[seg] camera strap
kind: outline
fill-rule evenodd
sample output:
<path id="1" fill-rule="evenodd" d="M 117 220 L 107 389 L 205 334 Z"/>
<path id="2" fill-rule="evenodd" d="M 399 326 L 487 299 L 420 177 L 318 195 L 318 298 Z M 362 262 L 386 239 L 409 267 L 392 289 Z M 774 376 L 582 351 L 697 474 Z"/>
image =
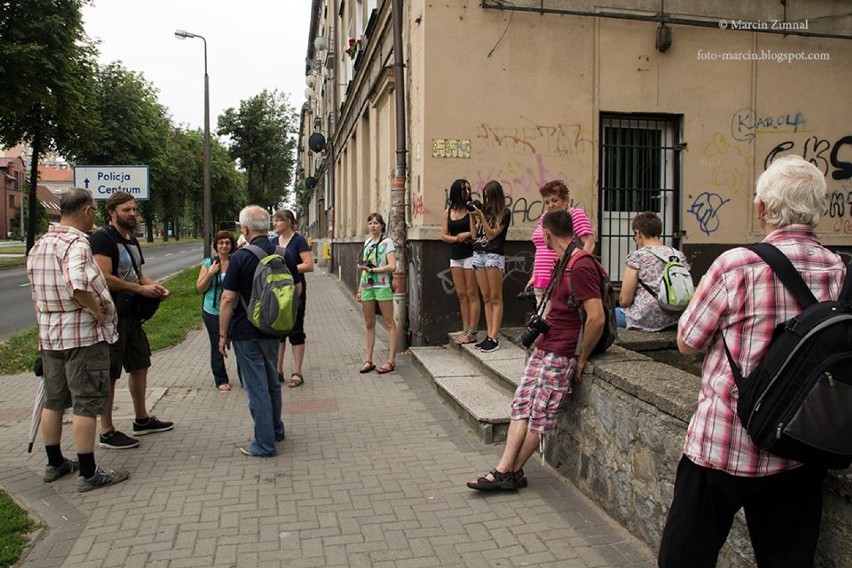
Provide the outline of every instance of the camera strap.
<path id="1" fill-rule="evenodd" d="M 536 314 L 543 317 L 544 309 L 548 302 L 555 286 L 561 280 L 561 276 L 564 272 L 574 251 L 578 248 L 576 243 L 572 241 L 559 260 L 554 266 L 550 280 L 542 298 L 536 308 Z"/>

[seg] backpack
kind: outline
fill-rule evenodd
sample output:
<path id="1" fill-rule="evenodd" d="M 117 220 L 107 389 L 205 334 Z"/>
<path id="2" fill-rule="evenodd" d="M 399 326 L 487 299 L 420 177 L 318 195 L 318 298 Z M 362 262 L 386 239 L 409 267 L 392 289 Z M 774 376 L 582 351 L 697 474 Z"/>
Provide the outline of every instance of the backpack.
<path id="1" fill-rule="evenodd" d="M 658 286 L 656 291 L 640 279 L 638 279 L 639 284 L 650 294 L 656 298 L 661 309 L 667 312 L 680 313 L 687 307 L 694 293 L 694 284 L 690 273 L 678 256 L 665 254 L 657 251 L 653 248 L 648 248 L 650 252 L 662 262 L 664 266 Z"/>
<path id="2" fill-rule="evenodd" d="M 800 314 L 776 326 L 767 353 L 748 377 L 744 378 L 726 345 L 725 350 L 739 392 L 737 414 L 753 442 L 760 448 L 778 456 L 823 467 L 842 469 L 852 464 L 852 274 L 848 263 L 845 282 L 838 300 L 818 302 L 796 269 L 783 253 L 767 242 L 746 247 L 760 256 L 804 308 Z"/>
<path id="3" fill-rule="evenodd" d="M 298 301 L 295 290 L 295 281 L 285 262 L 285 250 L 277 246 L 275 252 L 268 254 L 256 244 L 244 247 L 251 251 L 259 260 L 253 276 L 251 296 L 247 305 L 241 295 L 241 302 L 251 323 L 265 334 L 279 336 L 287 335 L 295 325 Z"/>
<path id="4" fill-rule="evenodd" d="M 158 297 L 152 298 L 127 291 L 111 292 L 117 315 L 121 317 L 129 317 L 143 323 L 151 319 L 159 308 L 162 298 Z M 127 253 L 138 282 L 140 278 L 140 273 L 133 254 L 127 244 L 119 242 L 111 231 L 110 226 L 107 225 L 98 229 L 89 239 L 96 233 L 103 233 L 108 237 L 115 247 L 116 254 L 112 258 L 112 274 L 118 277 L 118 270 L 120 253 L 118 247 L 123 246 Z"/>
<path id="5" fill-rule="evenodd" d="M 594 262 L 600 275 L 600 288 L 605 320 L 601 336 L 591 354 L 597 354 L 605 351 L 617 340 L 617 325 L 615 313 L 616 301 L 615 294 L 606 270 L 589 252 L 581 251 L 569 258 L 566 270 L 566 285 L 568 289 L 569 304 L 577 307 L 580 313 L 581 325 L 580 332 L 577 343 L 577 354 L 579 354 L 583 339 L 583 331 L 586 315 L 581 306 L 575 302 L 573 288 L 571 284 L 571 274 L 574 264 L 581 258 L 588 255 Z"/>

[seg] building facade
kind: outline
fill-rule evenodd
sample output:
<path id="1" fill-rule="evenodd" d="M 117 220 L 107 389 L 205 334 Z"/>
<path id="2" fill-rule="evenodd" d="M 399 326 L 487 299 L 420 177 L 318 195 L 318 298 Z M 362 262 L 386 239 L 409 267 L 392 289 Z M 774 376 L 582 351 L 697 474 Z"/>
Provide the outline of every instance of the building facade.
<path id="1" fill-rule="evenodd" d="M 697 279 L 721 251 L 762 238 L 752 203 L 755 180 L 771 160 L 786 153 L 802 154 L 825 173 L 831 201 L 817 231 L 824 245 L 852 251 L 852 123 L 844 119 L 852 114 L 852 15 L 845 0 L 739 2 L 724 0 L 699 6 L 687 1 L 615 0 L 605 9 L 587 1 L 498 0 L 434 2 L 407 0 L 401 3 L 406 177 L 407 329 L 413 344 L 445 344 L 447 332 L 461 327 L 448 266 L 449 248 L 439 240 L 448 188 L 455 178 L 467 178 L 476 192 L 492 178 L 502 183 L 512 215 L 504 284 L 505 326 L 524 323 L 528 306 L 512 300 L 527 281 L 532 267 L 531 232 L 544 209 L 537 189 L 552 178 L 566 181 L 574 204 L 585 208 L 597 232 L 599 256 L 615 282 L 620 280 L 624 259 L 634 246 L 629 223 L 638 211 L 655 210 L 664 221 L 664 241 L 686 251 Z M 396 160 L 396 111 L 391 0 L 314 0 L 306 66 L 309 99 L 303 110 L 299 161 L 312 191 L 307 223 L 314 237 L 330 244 L 331 266 L 350 288 L 356 284 L 356 264 L 370 211 L 392 218 L 391 188 Z"/>

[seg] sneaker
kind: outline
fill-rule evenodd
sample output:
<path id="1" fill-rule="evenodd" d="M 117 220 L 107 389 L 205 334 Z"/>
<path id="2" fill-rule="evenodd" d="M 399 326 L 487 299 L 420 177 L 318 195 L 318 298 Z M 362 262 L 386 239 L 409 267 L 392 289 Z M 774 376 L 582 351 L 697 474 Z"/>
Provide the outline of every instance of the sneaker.
<path id="1" fill-rule="evenodd" d="M 478 349 L 480 349 L 491 339 L 487 336 L 486 335 L 485 339 L 479 342 L 474 344 L 474 347 Z"/>
<path id="2" fill-rule="evenodd" d="M 117 430 L 112 430 L 108 435 L 99 434 L 99 447 L 111 449 L 128 449 L 137 447 L 139 444 L 139 440 L 132 438 Z"/>
<path id="3" fill-rule="evenodd" d="M 167 431 L 174 429 L 174 423 L 167 421 L 160 421 L 155 416 L 151 415 L 146 423 L 141 424 L 134 420 L 133 425 L 133 434 L 138 436 Z"/>
<path id="4" fill-rule="evenodd" d="M 85 492 L 115 484 L 125 481 L 129 476 L 129 471 L 120 468 L 114 469 L 107 469 L 101 466 L 98 466 L 93 476 L 89 478 L 78 477 L 77 488 L 79 492 Z"/>
<path id="5" fill-rule="evenodd" d="M 63 464 L 57 467 L 53 467 L 49 465 L 46 465 L 43 475 L 44 482 L 49 483 L 55 481 L 65 475 L 76 471 L 80 468 L 77 460 L 66 459 Z"/>
<path id="6" fill-rule="evenodd" d="M 487 337 L 480 349 L 484 353 L 488 353 L 493 352 L 499 349 L 499 342 L 496 340 Z"/>

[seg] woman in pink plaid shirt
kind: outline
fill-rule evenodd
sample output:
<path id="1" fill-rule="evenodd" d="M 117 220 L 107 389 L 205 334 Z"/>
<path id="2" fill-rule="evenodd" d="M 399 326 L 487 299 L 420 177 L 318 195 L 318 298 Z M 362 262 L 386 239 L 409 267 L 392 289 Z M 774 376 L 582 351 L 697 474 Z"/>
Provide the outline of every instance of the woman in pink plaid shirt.
<path id="1" fill-rule="evenodd" d="M 775 326 L 800 313 L 802 308 L 755 252 L 736 247 L 720 255 L 710 267 L 679 322 L 678 345 L 683 354 L 705 353 L 697 409 L 688 427 L 683 456 L 677 470 L 673 500 L 661 541 L 658 561 L 660 567 L 714 567 L 738 509 L 744 510 L 758 567 L 811 567 L 818 539 L 821 514 L 821 484 L 826 470 L 771 455 L 755 446 L 736 415 L 737 397 L 734 379 L 724 351 L 722 336 L 745 377 L 757 365 L 768 349 Z M 763 241 L 775 245 L 791 260 L 819 301 L 838 298 L 845 276 L 843 259 L 820 245 L 814 230 L 828 201 L 824 175 L 810 163 L 795 155 L 777 159 L 758 179 L 754 203 L 757 222 L 767 236 Z"/>

